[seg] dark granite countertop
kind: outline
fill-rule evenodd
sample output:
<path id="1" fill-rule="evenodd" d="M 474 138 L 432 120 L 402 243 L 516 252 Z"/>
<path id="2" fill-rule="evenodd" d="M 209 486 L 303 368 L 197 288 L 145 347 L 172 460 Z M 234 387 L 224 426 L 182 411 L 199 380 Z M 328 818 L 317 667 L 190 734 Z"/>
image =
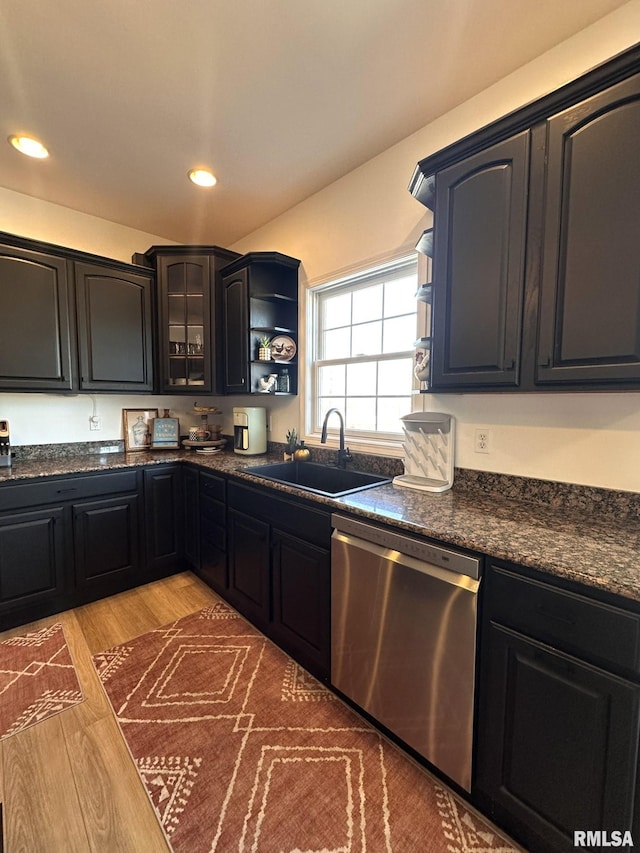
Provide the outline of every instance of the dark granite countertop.
<path id="1" fill-rule="evenodd" d="M 58 459 L 16 462 L 11 469 L 0 469 L 0 485 L 40 477 L 110 470 L 180 461 L 189 461 L 209 470 L 314 501 L 334 511 L 344 511 L 450 544 L 529 567 L 551 575 L 640 602 L 640 522 L 635 515 L 620 518 L 565 504 L 552 506 L 515 498 L 511 495 L 485 493 L 462 482 L 448 492 L 436 494 L 390 485 L 381 486 L 336 499 L 311 494 L 303 490 L 265 480 L 243 471 L 246 467 L 282 459 L 275 456 L 246 457 L 227 451 L 209 456 L 189 451 L 148 452 L 62 457 Z"/>

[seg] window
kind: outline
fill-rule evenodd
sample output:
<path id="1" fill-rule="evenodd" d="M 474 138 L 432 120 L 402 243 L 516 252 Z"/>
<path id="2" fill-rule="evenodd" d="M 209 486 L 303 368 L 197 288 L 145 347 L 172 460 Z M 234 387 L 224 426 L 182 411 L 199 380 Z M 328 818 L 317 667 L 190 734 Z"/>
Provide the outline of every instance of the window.
<path id="1" fill-rule="evenodd" d="M 414 343 L 417 332 L 417 310 L 416 306 L 417 258 L 413 256 L 336 281 L 314 287 L 309 292 L 309 310 L 308 338 L 312 367 L 311 375 L 312 389 L 307 434 L 319 435 L 325 414 L 332 407 L 338 408 L 345 418 L 345 431 L 351 439 L 359 439 L 366 443 L 398 440 L 402 432 L 400 418 L 412 410 Z M 338 426 L 338 418 L 328 423 L 333 432 Z"/>

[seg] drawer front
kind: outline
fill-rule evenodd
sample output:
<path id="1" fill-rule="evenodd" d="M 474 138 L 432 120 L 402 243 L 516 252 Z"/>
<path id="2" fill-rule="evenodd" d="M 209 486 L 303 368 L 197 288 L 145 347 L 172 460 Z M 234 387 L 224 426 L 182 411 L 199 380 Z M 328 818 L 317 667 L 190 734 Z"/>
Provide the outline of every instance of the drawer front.
<path id="1" fill-rule="evenodd" d="M 492 566 L 488 599 L 488 615 L 493 620 L 527 634 L 532 637 L 586 659 L 629 672 L 640 673 L 640 616 L 613 606 L 596 601 L 571 591 L 563 590 L 532 579 L 521 576 L 501 567 Z"/>
<path id="2" fill-rule="evenodd" d="M 276 528 L 301 536 L 308 542 L 328 549 L 330 545 L 331 529 L 330 512 L 310 507 L 293 497 L 289 499 L 276 497 L 276 490 L 251 488 L 230 483 L 228 493 L 229 506 L 249 515 L 269 523 Z"/>
<path id="3" fill-rule="evenodd" d="M 49 503 L 58 503 L 62 501 L 98 497 L 106 495 L 136 491 L 138 487 L 138 470 L 122 471 L 94 474 L 87 476 L 79 476 L 41 480 L 43 481 L 14 484 L 7 484 L 0 486 L 0 511 L 17 508 L 36 506 Z"/>
<path id="4" fill-rule="evenodd" d="M 210 498 L 202 496 L 200 500 L 200 517 L 203 522 L 210 521 L 215 523 L 224 527 L 226 523 L 226 509 L 224 504 Z"/>
<path id="5" fill-rule="evenodd" d="M 226 499 L 226 481 L 222 478 L 200 471 L 200 493 L 201 497 L 206 497 L 214 499 L 224 503 Z"/>

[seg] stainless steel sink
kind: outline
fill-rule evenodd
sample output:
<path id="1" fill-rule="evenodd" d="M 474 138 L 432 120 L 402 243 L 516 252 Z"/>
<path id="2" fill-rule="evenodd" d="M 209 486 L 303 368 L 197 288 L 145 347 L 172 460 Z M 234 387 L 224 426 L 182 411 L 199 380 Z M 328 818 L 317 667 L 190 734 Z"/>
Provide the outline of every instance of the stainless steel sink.
<path id="1" fill-rule="evenodd" d="M 321 464 L 308 462 L 284 462 L 253 466 L 242 469 L 246 472 L 269 480 L 294 486 L 303 490 L 331 497 L 339 497 L 391 482 L 391 478 L 372 473 L 348 470 Z"/>

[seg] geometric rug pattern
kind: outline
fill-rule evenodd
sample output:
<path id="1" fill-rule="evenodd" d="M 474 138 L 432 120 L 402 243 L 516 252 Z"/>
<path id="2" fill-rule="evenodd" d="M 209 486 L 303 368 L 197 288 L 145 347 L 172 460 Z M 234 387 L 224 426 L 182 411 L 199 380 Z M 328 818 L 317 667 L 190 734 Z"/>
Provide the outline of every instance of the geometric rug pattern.
<path id="1" fill-rule="evenodd" d="M 515 849 L 443 785 L 435 781 L 227 605 L 222 602 L 95 656 L 94 663 L 140 776 L 174 853 L 199 853 L 241 851 L 256 853 L 465 853 L 515 853 Z"/>
<path id="2" fill-rule="evenodd" d="M 49 627 L 0 642 L 0 740 L 8 737 L 83 701 L 83 696 L 61 624 L 57 623 Z"/>

